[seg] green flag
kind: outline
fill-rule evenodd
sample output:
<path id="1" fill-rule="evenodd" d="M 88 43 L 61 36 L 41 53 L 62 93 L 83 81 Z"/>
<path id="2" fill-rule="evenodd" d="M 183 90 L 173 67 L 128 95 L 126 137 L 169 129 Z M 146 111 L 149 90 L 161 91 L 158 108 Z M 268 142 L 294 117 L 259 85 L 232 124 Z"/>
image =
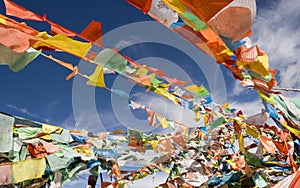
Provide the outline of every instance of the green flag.
<path id="1" fill-rule="evenodd" d="M 16 52 L 5 46 L 1 44 L 0 45 L 0 55 L 1 53 L 0 60 L 0 65 L 8 65 L 10 69 L 14 72 L 17 72 L 21 70 L 28 64 L 32 61 L 39 55 L 40 55 L 41 51 L 42 50 L 38 51 L 32 48 L 29 48 L 26 52 L 20 53 Z"/>
<path id="2" fill-rule="evenodd" d="M 208 90 L 203 86 L 201 86 L 200 85 L 199 90 L 201 90 L 196 93 L 197 95 L 202 97 L 205 96 L 209 96 L 210 94 Z"/>
<path id="3" fill-rule="evenodd" d="M 100 52 L 99 52 L 94 61 L 98 64 L 104 67 L 112 70 L 117 72 L 121 74 L 126 74 L 126 72 L 127 60 L 122 56 L 115 51 L 111 49 L 105 49 Z"/>

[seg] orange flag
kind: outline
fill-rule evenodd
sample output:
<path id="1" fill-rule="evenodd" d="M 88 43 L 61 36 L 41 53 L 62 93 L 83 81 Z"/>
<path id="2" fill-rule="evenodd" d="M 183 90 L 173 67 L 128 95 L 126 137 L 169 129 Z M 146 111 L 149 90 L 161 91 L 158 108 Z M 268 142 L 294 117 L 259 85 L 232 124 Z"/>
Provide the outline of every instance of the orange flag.
<path id="1" fill-rule="evenodd" d="M 166 76 L 164 71 L 159 69 L 147 66 L 144 66 L 144 68 L 154 73 L 159 76 L 163 77 Z"/>
<path id="2" fill-rule="evenodd" d="M 147 114 L 148 112 L 148 117 L 149 125 L 151 126 L 155 126 L 156 125 L 156 121 L 155 112 L 147 108 L 146 107 Z"/>
<path id="3" fill-rule="evenodd" d="M 34 35 L 33 36 L 37 35 L 39 31 L 36 30 L 28 26 L 24 23 L 20 23 L 1 14 L 0 15 L 0 23 L 9 27 L 17 29 L 21 31 L 30 35 Z"/>
<path id="4" fill-rule="evenodd" d="M 23 19 L 39 21 L 45 21 L 45 17 L 43 17 L 30 11 L 25 8 L 21 6 L 16 4 L 13 2 L 9 0 L 4 0 L 4 2 L 6 9 L 6 14 L 8 15 L 17 17 Z"/>
<path id="5" fill-rule="evenodd" d="M 272 139 L 270 138 L 264 137 L 266 136 L 262 136 L 261 135 L 260 140 L 263 146 L 266 150 L 266 151 L 274 154 L 276 153 L 275 150 L 275 146 Z"/>
<path id="6" fill-rule="evenodd" d="M 4 45 L 12 50 L 16 52 L 24 52 L 28 49 L 29 49 L 31 45 L 38 41 L 39 40 L 35 37 L 27 34 L 17 29 L 12 28 L 2 24 L 0 24 L 0 43 Z"/>
<path id="7" fill-rule="evenodd" d="M 102 26 L 101 22 L 98 22 L 94 20 L 80 33 L 80 37 L 100 47 L 103 47 L 102 34 Z"/>
<path id="8" fill-rule="evenodd" d="M 77 35 L 76 33 L 59 25 L 49 20 L 45 20 L 51 25 L 50 34 L 53 35 L 62 34 L 66 36 L 71 38 Z"/>
<path id="9" fill-rule="evenodd" d="M 209 0 L 211 1 L 203 0 L 182 0 L 182 3 L 188 8 L 199 18 L 203 21 L 206 22 L 217 13 L 226 6 L 234 0 Z"/>
<path id="10" fill-rule="evenodd" d="M 181 87 L 182 87 L 188 83 L 190 82 L 188 81 L 183 81 L 177 78 L 172 78 L 164 77 L 164 79 L 168 82 L 172 84 L 175 84 Z"/>

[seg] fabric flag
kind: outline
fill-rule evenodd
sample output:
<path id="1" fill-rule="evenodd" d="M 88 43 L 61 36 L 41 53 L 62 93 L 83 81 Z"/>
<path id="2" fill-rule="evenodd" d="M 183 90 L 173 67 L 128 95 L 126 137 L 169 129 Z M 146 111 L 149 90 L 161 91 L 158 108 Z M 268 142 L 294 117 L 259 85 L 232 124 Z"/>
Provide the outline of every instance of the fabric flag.
<path id="1" fill-rule="evenodd" d="M 151 8 L 150 9 L 148 13 L 151 17 L 158 21 L 162 23 L 164 23 L 169 26 L 173 23 L 177 22 L 178 20 L 178 14 L 171 9 L 165 4 L 161 1 L 163 0 L 152 0 Z"/>
<path id="2" fill-rule="evenodd" d="M 67 37 L 61 34 L 58 34 L 52 37 L 51 37 L 45 32 L 41 32 L 38 36 L 40 39 L 41 40 L 33 45 L 34 48 L 47 47 L 53 48 L 57 49 L 62 50 L 69 53 L 79 57 L 82 58 L 86 57 L 85 56 L 92 46 L 91 43 L 87 43 L 74 40 Z"/>
<path id="3" fill-rule="evenodd" d="M 40 32 L 30 27 L 23 23 L 20 23 L 1 14 L 0 15 L 0 24 L 2 24 L 15 29 L 19 29 L 18 30 L 33 36 L 37 35 Z"/>
<path id="4" fill-rule="evenodd" d="M 180 16 L 185 23 L 195 31 L 200 31 L 208 29 L 208 26 L 206 24 L 193 14 L 187 11 L 182 15 L 182 13 Z"/>
<path id="5" fill-rule="evenodd" d="M 234 0 L 209 0 L 211 1 L 203 0 L 181 0 L 184 5 L 188 8 L 198 17 L 205 22 L 206 22 L 210 19 L 222 9 L 226 6 L 231 2 Z"/>
<path id="6" fill-rule="evenodd" d="M 154 92 L 172 101 L 176 104 L 178 104 L 178 99 L 173 95 L 168 92 L 167 91 L 166 89 L 162 88 L 155 88 Z"/>
<path id="7" fill-rule="evenodd" d="M 256 13 L 256 1 L 254 0 L 246 0 L 248 1 L 240 0 L 235 0 L 211 18 L 207 23 L 211 28 L 214 31 L 220 36 L 222 36 L 230 38 L 234 42 L 238 41 L 245 37 L 245 36 L 249 31 L 250 30 L 254 20 Z"/>
<path id="8" fill-rule="evenodd" d="M 50 29 L 50 34 L 53 35 L 61 34 L 71 38 L 75 37 L 77 34 L 74 32 L 59 25 L 49 20 L 46 21 L 50 24 L 51 28 Z"/>
<path id="9" fill-rule="evenodd" d="M 104 74 L 115 74 L 115 71 L 109 70 L 111 69 L 103 68 Z"/>
<path id="10" fill-rule="evenodd" d="M 156 118 L 158 119 L 160 123 L 159 123 L 158 127 L 162 127 L 161 126 L 164 128 L 168 128 L 169 126 L 168 122 L 166 118 L 160 115 L 156 114 Z"/>
<path id="11" fill-rule="evenodd" d="M 154 77 L 150 78 L 150 81 L 153 86 L 157 86 L 162 83 L 162 81 Z"/>
<path id="12" fill-rule="evenodd" d="M 1 53 L 0 61 L 0 65 L 8 65 L 11 71 L 12 70 L 13 72 L 17 72 L 21 70 L 28 64 L 34 60 L 41 52 L 41 50 L 38 51 L 32 48 L 29 48 L 26 52 L 20 53 L 16 52 L 5 46 L 0 44 L 0 55 Z"/>
<path id="13" fill-rule="evenodd" d="M 27 34 L 17 29 L 12 28 L 2 24 L 0 24 L 0 43 L 4 45 L 14 51 L 19 52 L 24 52 L 29 49 L 32 44 L 38 41 L 39 40 L 35 37 Z"/>
<path id="14" fill-rule="evenodd" d="M 174 147 L 171 142 L 171 138 L 167 138 L 160 141 L 160 146 L 159 148 L 160 152 L 165 153 L 172 153 L 174 151 Z"/>
<path id="15" fill-rule="evenodd" d="M 162 77 L 166 76 L 164 71 L 156 68 L 151 67 L 144 65 L 143 67 L 151 72 L 152 72 L 161 77 Z"/>
<path id="16" fill-rule="evenodd" d="M 175 86 L 174 90 L 174 94 L 180 97 L 186 92 L 177 86 Z"/>
<path id="17" fill-rule="evenodd" d="M 274 154 L 276 153 L 275 150 L 275 146 L 272 139 L 270 138 L 264 137 L 266 136 L 262 136 L 261 135 L 260 140 L 263 146 L 266 150 L 266 151 Z"/>
<path id="18" fill-rule="evenodd" d="M 16 183 L 23 182 L 23 181 L 35 179 L 40 178 L 43 176 L 46 169 L 46 162 L 45 158 L 36 158 L 34 159 L 30 159 L 22 161 L 12 163 L 12 169 L 14 181 Z"/>
<path id="19" fill-rule="evenodd" d="M 161 0 L 173 10 L 179 14 L 184 14 L 184 13 L 186 10 L 186 8 L 184 4 L 181 4 L 183 3 L 179 0 Z"/>
<path id="20" fill-rule="evenodd" d="M 252 116 L 248 117 L 243 121 L 248 124 L 259 125 L 264 125 L 264 124 L 267 119 L 267 115 L 265 111 L 266 110 L 262 110 L 262 112 Z"/>
<path id="21" fill-rule="evenodd" d="M 127 2 L 143 12 L 144 14 L 148 13 L 148 12 L 150 9 L 152 0 L 126 0 Z"/>
<path id="22" fill-rule="evenodd" d="M 155 126 L 156 124 L 155 112 L 147 108 L 146 107 L 147 114 L 148 112 L 148 117 L 149 125 L 151 126 Z"/>
<path id="23" fill-rule="evenodd" d="M 203 86 L 201 85 L 199 88 L 199 90 L 196 94 L 199 96 L 203 97 L 204 96 L 209 96 L 210 94 L 208 90 Z"/>
<path id="24" fill-rule="evenodd" d="M 181 36 L 201 50 L 212 57 L 214 57 L 213 51 L 210 50 L 210 47 L 207 43 L 207 39 L 199 32 L 197 32 L 189 26 L 188 25 L 184 25 L 180 27 L 174 29 L 174 33 L 175 32 Z M 208 30 L 206 30 L 212 32 L 214 31 Z M 216 34 L 213 35 L 217 36 Z M 201 32 L 203 32 L 202 29 Z M 212 44 L 213 43 L 211 43 L 208 44 Z"/>
<path id="25" fill-rule="evenodd" d="M 88 85 L 101 87 L 105 87 L 104 77 L 103 68 L 102 66 L 98 65 L 95 70 L 93 74 L 90 77 L 89 75 L 89 79 L 86 84 Z"/>
<path id="26" fill-rule="evenodd" d="M 186 90 L 192 93 L 196 93 L 201 92 L 200 88 L 195 84 L 185 87 Z"/>
<path id="27" fill-rule="evenodd" d="M 93 20 L 80 34 L 79 36 L 84 39 L 100 47 L 103 47 L 102 34 L 102 26 L 101 22 L 96 22 L 98 21 Z"/>
<path id="28" fill-rule="evenodd" d="M 257 56 L 257 60 L 255 61 L 250 62 L 246 61 L 239 61 L 243 66 L 244 67 L 249 70 L 253 71 L 258 74 L 264 77 L 266 77 L 270 75 L 269 70 L 269 64 L 268 55 L 266 54 L 262 54 L 264 55 Z"/>
<path id="29" fill-rule="evenodd" d="M 44 21 L 45 19 L 45 18 L 40 16 L 40 15 L 34 13 L 21 6 L 16 4 L 13 2 L 9 0 L 4 0 L 4 2 L 6 9 L 6 14 L 8 15 L 17 17 L 23 19 L 38 21 Z"/>
<path id="30" fill-rule="evenodd" d="M 188 81 L 183 81 L 177 78 L 171 78 L 165 77 L 163 78 L 167 80 L 166 81 L 172 84 L 175 84 L 181 87 L 182 87 L 188 83 L 190 82 Z"/>
<path id="31" fill-rule="evenodd" d="M 94 61 L 98 64 L 104 67 L 112 70 L 117 72 L 121 74 L 126 74 L 126 72 L 127 60 L 122 56 L 115 51 L 107 48 L 99 52 Z"/>
<path id="32" fill-rule="evenodd" d="M 0 152 L 7 152 L 10 150 L 11 150 L 13 143 L 13 131 L 14 119 L 13 117 L 2 114 L 0 114 L 0 127 L 1 131 L 0 138 Z"/>
<path id="33" fill-rule="evenodd" d="M 274 97 L 276 101 L 276 106 L 280 111 L 284 113 L 286 117 L 287 117 L 291 120 L 296 124 L 299 124 L 300 122 L 300 108 L 297 107 L 297 103 L 293 103 L 293 101 L 281 95 L 274 95 Z"/>
<path id="34" fill-rule="evenodd" d="M 3 185 L 7 185 L 12 183 L 11 177 L 12 173 L 11 165 L 9 164 L 5 164 L 7 165 L 1 165 L 0 168 L 0 183 L 1 187 Z"/>
<path id="35" fill-rule="evenodd" d="M 145 106 L 139 104 L 131 100 L 130 101 L 130 106 L 131 106 L 133 110 L 143 108 L 141 109 L 145 109 Z"/>

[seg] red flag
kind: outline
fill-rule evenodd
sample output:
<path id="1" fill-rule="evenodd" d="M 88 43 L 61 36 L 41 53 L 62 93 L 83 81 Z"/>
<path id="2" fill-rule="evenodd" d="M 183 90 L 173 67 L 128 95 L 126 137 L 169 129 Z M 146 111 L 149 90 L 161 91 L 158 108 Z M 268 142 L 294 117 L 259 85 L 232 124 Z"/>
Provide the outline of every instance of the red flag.
<path id="1" fill-rule="evenodd" d="M 128 3 L 132 5 L 138 9 L 143 10 L 141 11 L 145 14 L 148 13 L 149 9 L 150 11 L 152 0 L 126 0 Z"/>
<path id="2" fill-rule="evenodd" d="M 51 25 L 50 33 L 51 35 L 62 34 L 66 36 L 71 38 L 77 35 L 76 33 L 59 25 L 49 20 L 45 20 Z"/>
<path id="3" fill-rule="evenodd" d="M 102 26 L 101 22 L 98 22 L 94 20 L 80 33 L 80 37 L 90 42 L 91 42 L 100 47 L 103 47 L 102 36 Z"/>
<path id="4" fill-rule="evenodd" d="M 23 19 L 39 21 L 45 21 L 45 17 L 39 16 L 41 15 L 36 14 L 25 8 L 9 0 L 4 0 L 4 2 L 6 9 L 6 14 L 8 15 L 17 17 Z"/>

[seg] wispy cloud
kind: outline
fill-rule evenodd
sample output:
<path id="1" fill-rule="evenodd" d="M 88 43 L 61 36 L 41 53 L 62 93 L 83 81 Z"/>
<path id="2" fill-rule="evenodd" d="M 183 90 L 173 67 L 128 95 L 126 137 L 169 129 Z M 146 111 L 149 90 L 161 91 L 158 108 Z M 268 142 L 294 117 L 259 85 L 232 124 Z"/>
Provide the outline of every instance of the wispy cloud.
<path id="1" fill-rule="evenodd" d="M 6 106 L 11 109 L 15 110 L 16 112 L 21 113 L 21 115 L 27 116 L 35 118 L 40 118 L 40 116 L 36 114 L 29 111 L 28 109 L 19 107 L 16 106 L 11 104 L 7 104 Z"/>
<path id="2" fill-rule="evenodd" d="M 254 30 L 253 41 L 257 43 L 261 49 L 267 52 L 269 56 L 270 62 L 270 67 L 273 67 L 279 70 L 280 73 L 279 86 L 284 87 L 289 87 L 296 88 L 300 87 L 300 74 L 298 73 L 300 66 L 300 55 L 299 51 L 300 47 L 300 39 L 299 24 L 300 14 L 299 10 L 300 8 L 300 4 L 298 0 L 291 0 L 287 1 L 283 0 L 279 0 L 273 7 L 270 7 L 260 10 L 254 23 L 253 30 Z"/>
<path id="3" fill-rule="evenodd" d="M 121 40 L 114 46 L 118 49 L 122 49 L 126 47 L 128 47 L 139 42 L 140 41 L 139 38 L 138 38 L 134 36 L 130 36 L 132 37 L 128 37 L 130 38 L 126 40 Z"/>
<path id="4" fill-rule="evenodd" d="M 236 101 L 231 104 L 231 107 L 238 109 L 243 111 L 243 113 L 248 115 L 249 116 L 256 114 L 261 112 L 261 108 L 262 110 L 264 107 L 261 100 L 259 99 L 255 100 L 247 102 L 246 102 L 239 100 Z"/>

